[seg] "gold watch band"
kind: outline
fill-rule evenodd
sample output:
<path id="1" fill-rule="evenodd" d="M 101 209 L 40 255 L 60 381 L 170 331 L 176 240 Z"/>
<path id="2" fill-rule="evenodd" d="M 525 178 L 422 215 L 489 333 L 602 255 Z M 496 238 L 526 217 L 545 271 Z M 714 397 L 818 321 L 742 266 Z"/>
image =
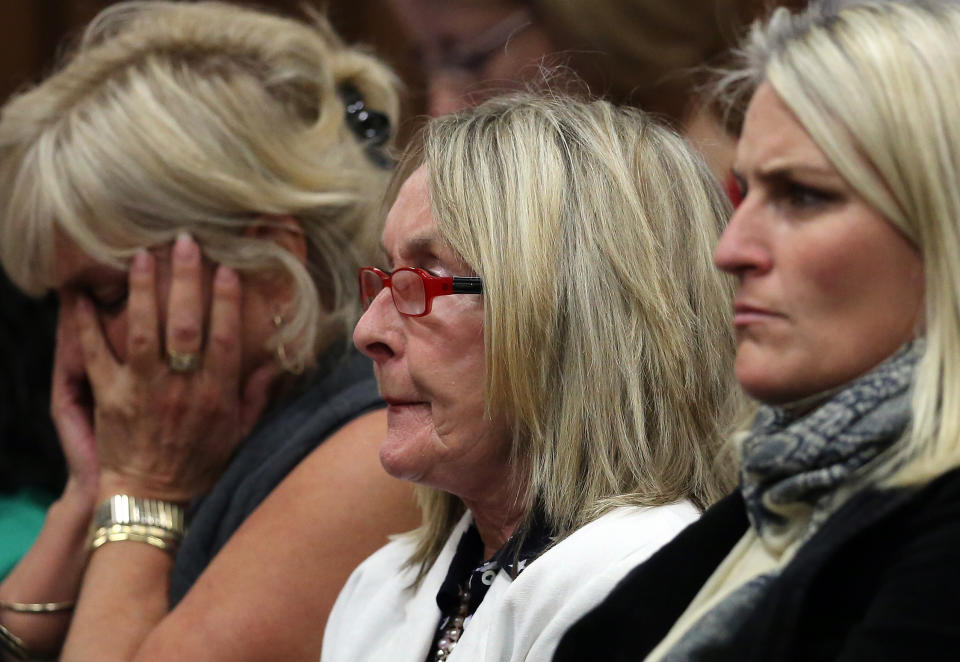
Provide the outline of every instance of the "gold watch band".
<path id="1" fill-rule="evenodd" d="M 179 505 L 159 500 L 122 495 L 113 495 L 99 506 L 94 514 L 90 536 L 90 548 L 94 550 L 109 542 L 131 541 L 145 543 L 171 553 L 175 552 L 185 533 L 185 520 L 184 511 Z"/>
<path id="2" fill-rule="evenodd" d="M 179 505 L 159 500 L 119 494 L 110 497 L 97 508 L 92 525 L 93 530 L 118 524 L 150 526 L 165 530 L 175 537 L 182 538 L 185 531 L 185 522 L 184 511 Z"/>

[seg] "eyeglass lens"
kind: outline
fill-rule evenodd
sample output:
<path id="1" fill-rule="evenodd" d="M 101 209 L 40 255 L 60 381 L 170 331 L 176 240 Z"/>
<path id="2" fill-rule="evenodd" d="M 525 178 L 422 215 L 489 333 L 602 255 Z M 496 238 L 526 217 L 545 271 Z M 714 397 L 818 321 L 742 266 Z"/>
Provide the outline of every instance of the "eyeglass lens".
<path id="1" fill-rule="evenodd" d="M 399 312 L 409 315 L 419 315 L 425 311 L 425 288 L 423 280 L 416 272 L 405 270 L 397 270 L 391 277 L 394 302 Z"/>
<path id="2" fill-rule="evenodd" d="M 426 296 L 424 283 L 419 274 L 410 270 L 398 270 L 391 275 L 391 285 L 393 301 L 399 312 L 409 315 L 421 315 L 425 310 L 425 304 Z M 375 271 L 363 270 L 361 277 L 362 306 L 365 311 L 384 287 L 384 280 Z"/>
<path id="3" fill-rule="evenodd" d="M 365 312 L 379 292 L 383 289 L 384 285 L 382 280 L 377 273 L 364 269 L 361 273 L 361 296 L 362 308 Z"/>

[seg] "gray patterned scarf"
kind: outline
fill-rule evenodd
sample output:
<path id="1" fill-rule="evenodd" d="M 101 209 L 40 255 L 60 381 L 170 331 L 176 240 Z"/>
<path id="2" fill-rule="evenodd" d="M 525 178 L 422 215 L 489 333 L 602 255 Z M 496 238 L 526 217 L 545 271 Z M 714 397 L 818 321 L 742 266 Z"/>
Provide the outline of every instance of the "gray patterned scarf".
<path id="1" fill-rule="evenodd" d="M 910 421 L 910 388 L 915 367 L 924 350 L 923 340 L 908 343 L 878 367 L 830 395 L 813 411 L 762 406 L 742 447 L 741 488 L 751 524 L 765 546 L 777 554 L 796 541 L 807 541 L 827 518 L 853 494 L 870 486 L 873 467 L 866 466 L 903 435 Z M 732 592 L 697 621 L 663 657 L 663 661 L 678 662 L 696 659 L 733 635 L 750 615 L 753 607 L 779 573 L 779 568 L 754 578 Z"/>

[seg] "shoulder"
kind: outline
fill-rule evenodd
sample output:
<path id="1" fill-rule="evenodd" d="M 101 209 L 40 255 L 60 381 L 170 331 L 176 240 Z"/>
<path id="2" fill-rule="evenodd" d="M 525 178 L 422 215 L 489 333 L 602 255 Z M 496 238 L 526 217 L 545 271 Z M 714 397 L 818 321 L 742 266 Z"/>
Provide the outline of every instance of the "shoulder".
<path id="1" fill-rule="evenodd" d="M 569 575 L 569 569 L 580 568 L 588 578 L 598 577 L 614 563 L 622 560 L 635 564 L 640 562 L 672 539 L 684 528 L 698 519 L 700 513 L 688 501 L 651 508 L 623 507 L 612 510 L 577 530 L 551 548 L 527 568 L 514 584 L 518 586 L 543 581 L 562 581 L 579 585 L 579 581 Z M 557 573 L 557 568 L 568 569 L 563 573 Z"/>
<path id="2" fill-rule="evenodd" d="M 358 598 L 362 599 L 372 593 L 381 593 L 392 591 L 402 592 L 400 588 L 412 584 L 416 574 L 403 569 L 414 548 L 413 539 L 406 533 L 393 540 L 376 551 L 359 564 L 351 574 L 338 599 L 338 604 Z"/>
<path id="3" fill-rule="evenodd" d="M 604 650 L 608 660 L 626 660 L 644 656 L 660 641 L 715 569 L 747 529 L 748 523 L 740 494 L 737 490 L 715 504 L 697 521 L 686 528 L 649 558 L 631 567 L 614 588 L 568 630 L 557 652 L 557 660 L 579 660 L 591 656 L 598 650 Z"/>
<path id="4" fill-rule="evenodd" d="M 396 662 L 420 661 L 424 659 L 440 615 L 435 596 L 445 576 L 457 543 L 471 521 L 466 514 L 454 528 L 439 556 L 419 584 L 414 584 L 418 569 L 406 566 L 415 546 L 415 540 L 410 534 L 398 537 L 365 560 L 352 574 L 338 597 L 330 616 L 324 635 L 322 659 L 326 662 L 371 662 L 388 658 Z"/>
<path id="5" fill-rule="evenodd" d="M 413 548 L 412 543 L 407 537 L 400 537 L 376 551 L 355 569 L 340 592 L 327 621 L 323 639 L 323 660 L 373 660 L 365 652 L 378 648 L 383 638 L 392 636 L 398 623 L 402 623 L 409 603 L 417 591 L 413 585 L 415 573 L 405 571 L 404 566 Z"/>
<path id="6" fill-rule="evenodd" d="M 550 660 L 558 642 L 566 630 L 584 614 L 598 605 L 629 571 L 653 554 L 699 516 L 695 507 L 686 501 L 674 504 L 649 508 L 624 507 L 616 509 L 591 522 L 561 541 L 535 561 L 506 589 L 492 616 L 485 652 L 487 660 Z"/>
<path id="7" fill-rule="evenodd" d="M 513 591 L 524 596 L 545 593 L 541 589 L 555 584 L 576 592 L 592 585 L 600 589 L 606 588 L 609 581 L 618 581 L 626 570 L 643 561 L 699 517 L 697 509 L 687 501 L 673 504 L 648 508 L 626 507 L 617 508 L 582 527 L 550 549 L 528 567 L 513 584 Z"/>

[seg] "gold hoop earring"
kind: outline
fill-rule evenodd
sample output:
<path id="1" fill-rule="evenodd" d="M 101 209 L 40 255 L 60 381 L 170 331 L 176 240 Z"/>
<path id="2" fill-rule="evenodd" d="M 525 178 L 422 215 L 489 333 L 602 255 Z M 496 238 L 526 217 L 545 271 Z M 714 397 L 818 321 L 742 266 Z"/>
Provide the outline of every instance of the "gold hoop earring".
<path id="1" fill-rule="evenodd" d="M 304 369 L 304 365 L 302 361 L 298 360 L 295 361 L 290 359 L 286 351 L 284 343 L 278 343 L 275 352 L 276 359 L 279 365 L 285 370 L 293 374 L 297 375 L 302 373 Z M 278 313 L 273 316 L 272 321 L 275 328 L 279 330 L 282 326 L 284 322 L 283 316 Z"/>

